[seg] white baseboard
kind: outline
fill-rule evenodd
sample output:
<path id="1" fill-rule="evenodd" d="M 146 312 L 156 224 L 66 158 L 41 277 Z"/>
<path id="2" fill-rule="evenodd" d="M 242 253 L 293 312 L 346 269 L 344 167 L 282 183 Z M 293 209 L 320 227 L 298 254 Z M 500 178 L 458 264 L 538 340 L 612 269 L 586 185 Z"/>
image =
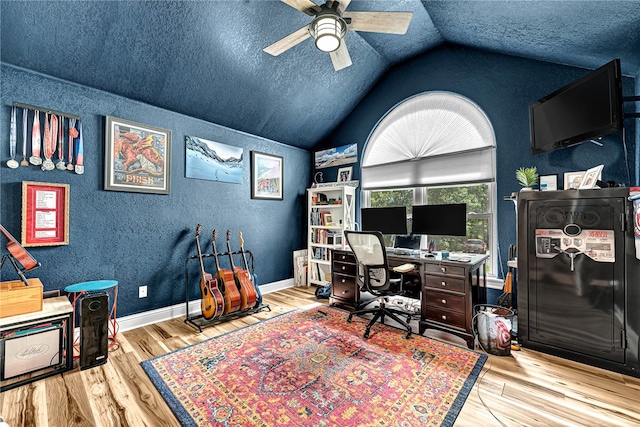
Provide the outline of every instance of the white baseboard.
<path id="1" fill-rule="evenodd" d="M 187 316 L 186 303 L 175 304 L 175 305 L 122 317 L 117 319 L 118 328 L 118 332 L 123 332 L 152 324 L 169 320 L 175 318 Z M 264 295 L 283 289 L 289 288 L 294 286 L 294 279 L 293 278 L 260 285 L 260 292 Z M 189 301 L 189 310 L 191 314 L 196 314 L 200 312 L 201 299 Z"/>

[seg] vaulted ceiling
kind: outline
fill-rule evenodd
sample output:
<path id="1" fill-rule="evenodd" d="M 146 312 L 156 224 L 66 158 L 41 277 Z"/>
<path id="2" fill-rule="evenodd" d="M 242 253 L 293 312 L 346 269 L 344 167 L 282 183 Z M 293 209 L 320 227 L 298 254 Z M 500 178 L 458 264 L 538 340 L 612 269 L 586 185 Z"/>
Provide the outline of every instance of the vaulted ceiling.
<path id="1" fill-rule="evenodd" d="M 4 1 L 0 3 L 1 35 L 1 58 L 3 62 L 113 93 L 283 143 L 309 149 L 329 134 L 356 105 L 389 68 L 447 42 L 490 51 L 593 69 L 615 58 L 621 58 L 623 73 L 632 76 L 640 75 L 640 1 L 606 1 L 512 0 L 506 1 L 352 0 L 347 11 L 411 11 L 414 15 L 405 35 L 348 31 L 345 40 L 354 65 L 336 72 L 328 55 L 316 49 L 311 39 L 305 40 L 275 58 L 261 50 L 309 23 L 312 18 L 278 0 L 76 1 Z"/>

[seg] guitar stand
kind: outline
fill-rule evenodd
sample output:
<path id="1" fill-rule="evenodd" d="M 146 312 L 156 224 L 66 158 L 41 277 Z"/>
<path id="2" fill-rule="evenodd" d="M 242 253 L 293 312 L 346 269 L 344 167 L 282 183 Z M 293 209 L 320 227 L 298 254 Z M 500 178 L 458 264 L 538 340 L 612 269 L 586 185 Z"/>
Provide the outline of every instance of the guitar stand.
<path id="1" fill-rule="evenodd" d="M 25 271 L 32 271 L 40 266 L 39 262 L 38 265 L 30 270 L 24 270 L 18 266 L 18 262 L 12 254 L 4 254 L 0 263 L 0 270 L 3 267 L 6 260 L 9 260 L 18 275 L 25 285 L 29 286 L 28 280 L 26 278 L 24 274 Z"/>
<path id="2" fill-rule="evenodd" d="M 185 322 L 197 327 L 201 333 L 203 327 L 223 322 L 256 313 L 266 309 L 271 312 L 269 305 L 261 302 L 257 306 L 240 311 L 230 313 L 209 319 L 205 319 L 202 314 L 192 314 L 189 306 L 190 302 L 189 291 L 190 287 L 189 282 L 189 261 L 200 259 L 198 255 L 189 256 L 185 261 L 185 293 L 186 315 Z M 218 257 L 231 255 L 246 254 L 250 254 L 250 273 L 253 278 L 255 283 L 254 267 L 254 259 L 251 251 L 245 250 L 243 251 L 238 251 L 218 253 Z M 202 254 L 202 258 L 214 257 L 214 254 Z M 260 296 L 261 294 L 256 285 L 256 291 Z M 199 309 L 198 313 L 201 313 Z"/>

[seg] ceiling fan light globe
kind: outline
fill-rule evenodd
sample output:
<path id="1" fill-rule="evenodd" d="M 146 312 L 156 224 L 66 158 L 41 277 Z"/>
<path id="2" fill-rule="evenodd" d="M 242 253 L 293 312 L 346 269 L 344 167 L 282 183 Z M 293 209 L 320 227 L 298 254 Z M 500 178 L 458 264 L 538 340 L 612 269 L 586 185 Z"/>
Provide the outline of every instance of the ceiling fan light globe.
<path id="1" fill-rule="evenodd" d="M 323 52 L 332 52 L 338 49 L 343 38 L 346 32 L 346 26 L 344 21 L 338 17 L 334 16 L 321 16 L 312 22 L 310 28 L 310 32 L 315 41 L 316 47 Z"/>

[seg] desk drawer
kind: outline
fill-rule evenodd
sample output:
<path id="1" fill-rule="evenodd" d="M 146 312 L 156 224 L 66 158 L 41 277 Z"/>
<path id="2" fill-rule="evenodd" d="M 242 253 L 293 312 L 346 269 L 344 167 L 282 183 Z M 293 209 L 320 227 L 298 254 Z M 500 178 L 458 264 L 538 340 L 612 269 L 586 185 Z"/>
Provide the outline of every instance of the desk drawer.
<path id="1" fill-rule="evenodd" d="M 334 260 L 332 263 L 332 270 L 334 273 L 338 273 L 355 277 L 356 275 L 356 265 L 351 263 L 339 262 Z"/>
<path id="2" fill-rule="evenodd" d="M 340 251 L 334 251 L 333 254 L 333 259 L 334 261 L 338 261 L 355 264 L 356 263 L 354 254 L 353 253 Z"/>
<path id="3" fill-rule="evenodd" d="M 332 296 L 342 299 L 351 301 L 355 301 L 356 299 L 357 286 L 355 282 L 355 277 L 338 274 L 334 273 L 332 276 Z"/>
<path id="4" fill-rule="evenodd" d="M 433 291 L 426 291 L 426 303 L 427 305 L 444 309 L 448 311 L 454 311 L 465 312 L 465 297 L 458 295 L 454 295 L 446 293 Z"/>
<path id="5" fill-rule="evenodd" d="M 441 276 L 425 275 L 425 281 L 424 286 L 428 288 L 434 288 L 458 292 L 465 292 L 465 279 L 461 278 L 445 276 Z"/>
<path id="6" fill-rule="evenodd" d="M 443 309 L 436 307 L 431 306 L 427 306 L 426 311 L 426 319 L 432 321 L 441 323 L 463 329 L 465 328 L 465 323 L 466 317 L 464 312 L 459 312 L 451 311 L 447 309 Z"/>
<path id="7" fill-rule="evenodd" d="M 425 273 L 433 273 L 449 275 L 465 277 L 465 268 L 463 267 L 454 266 L 441 264 L 434 264 L 427 263 L 425 266 Z"/>

